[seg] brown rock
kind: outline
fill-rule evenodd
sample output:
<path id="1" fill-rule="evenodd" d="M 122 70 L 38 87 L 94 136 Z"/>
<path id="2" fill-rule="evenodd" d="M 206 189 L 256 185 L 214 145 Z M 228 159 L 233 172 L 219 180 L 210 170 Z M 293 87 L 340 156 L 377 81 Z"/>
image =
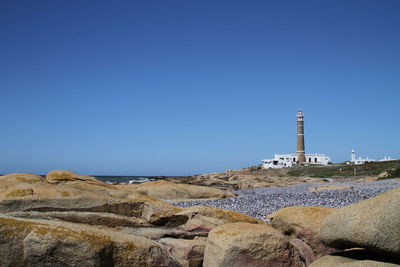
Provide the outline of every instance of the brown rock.
<path id="1" fill-rule="evenodd" d="M 314 207 L 292 206 L 280 210 L 268 216 L 271 221 L 271 225 L 282 233 L 292 237 L 301 239 L 311 247 L 317 257 L 335 252 L 338 250 L 326 246 L 321 242 L 320 233 L 320 228 L 324 219 L 338 209 L 319 207 Z"/>
<path id="2" fill-rule="evenodd" d="M 31 188 L 18 188 L 20 189 L 6 190 L 9 191 L 5 193 L 5 198 L 22 197 L 26 196 L 30 196 L 33 195 L 33 189 Z"/>
<path id="3" fill-rule="evenodd" d="M 371 267 L 396 267 L 400 266 L 400 265 L 395 263 L 396 262 L 391 262 L 386 258 L 379 257 L 368 252 L 361 250 L 353 250 L 355 251 L 350 251 L 324 256 L 318 259 L 311 264 L 310 267 Z"/>
<path id="4" fill-rule="evenodd" d="M 100 191 L 96 189 L 93 192 L 88 186 L 87 189 L 82 188 L 80 189 L 74 188 L 74 185 L 59 184 L 33 183 L 17 183 L 5 188 L 0 192 L 0 199 L 9 198 L 64 198 L 84 196 L 96 198 L 106 198 L 111 195 L 109 191 Z"/>
<path id="5" fill-rule="evenodd" d="M 320 231 L 322 241 L 329 246 L 341 249 L 359 247 L 365 248 L 384 256 L 400 259 L 400 187 L 377 196 L 348 206 L 340 209 L 328 216 L 322 226 Z"/>
<path id="6" fill-rule="evenodd" d="M 70 222 L 91 225 L 101 225 L 109 227 L 138 227 L 151 226 L 144 219 L 113 214 L 111 213 L 89 212 L 78 212 L 74 211 L 56 212 L 40 212 L 31 211 L 27 212 L 15 212 L 7 213 L 7 216 L 18 218 L 37 219 L 43 219 L 52 220 L 56 219 L 68 222 Z"/>
<path id="7" fill-rule="evenodd" d="M 100 229 L 93 227 L 61 222 L 52 222 L 40 220 L 34 220 L 18 219 L 0 215 L 0 238 L 1 242 L 0 249 L 0 266 L 41 266 L 45 267 L 62 266 L 181 266 L 176 260 L 165 248 L 150 240 L 142 237 L 123 235 L 110 229 Z"/>
<path id="8" fill-rule="evenodd" d="M 152 223 L 158 221 L 163 218 L 171 216 L 181 211 L 181 208 L 175 207 L 154 198 L 142 196 L 144 197 L 132 199 L 100 199 L 84 197 L 72 198 L 58 198 L 54 199 L 38 198 L 32 198 L 28 199 L 24 198 L 0 200 L 0 212 L 31 211 L 47 212 L 52 211 L 67 211 L 90 212 L 100 212 L 111 213 L 119 215 L 138 217 L 146 220 L 147 222 Z"/>
<path id="9" fill-rule="evenodd" d="M 381 179 L 385 179 L 389 177 L 390 175 L 391 174 L 387 171 L 381 173 L 377 176 L 378 180 Z"/>
<path id="10" fill-rule="evenodd" d="M 139 184 L 123 185 L 117 185 L 118 188 L 128 191 L 138 192 L 138 193 L 149 196 L 164 199 L 189 199 L 212 198 L 223 198 L 232 196 L 236 195 L 232 193 L 220 190 L 220 189 L 194 185 L 172 183 L 174 182 L 159 180 L 161 181 L 155 181 L 147 182 Z"/>
<path id="11" fill-rule="evenodd" d="M 198 232 L 190 232 L 186 230 L 181 227 L 168 227 L 154 226 L 149 227 L 134 227 L 136 228 L 126 227 L 121 229 L 120 232 L 126 234 L 132 235 L 141 236 L 154 240 L 159 240 L 163 238 L 167 238 L 188 239 L 192 239 L 198 236 L 207 236 L 208 232 L 203 234 Z"/>
<path id="12" fill-rule="evenodd" d="M 179 215 L 183 215 L 188 216 L 188 220 L 186 224 L 185 223 L 185 228 L 190 231 L 201 231 L 199 232 L 209 231 L 214 228 L 220 225 L 228 223 L 241 222 L 253 223 L 260 224 L 266 224 L 262 221 L 254 218 L 244 214 L 237 212 L 217 208 L 208 206 L 194 206 L 185 209 L 178 213 L 175 214 Z"/>
<path id="13" fill-rule="evenodd" d="M 63 170 L 56 170 L 49 172 L 46 176 L 46 181 L 50 183 L 59 183 L 70 182 L 74 182 L 78 181 L 79 182 L 89 182 L 103 184 L 108 184 L 98 180 L 94 177 L 89 176 L 85 175 L 81 175 L 71 171 Z"/>
<path id="14" fill-rule="evenodd" d="M 40 176 L 34 174 L 26 173 L 15 173 L 13 174 L 9 174 L 1 176 L 0 177 L 0 186 L 5 187 L 3 186 L 13 185 L 16 183 L 41 183 L 45 182 L 45 179 Z"/>
<path id="15" fill-rule="evenodd" d="M 315 255 L 311 247 L 307 244 L 301 240 L 296 238 L 290 238 L 289 241 L 292 246 L 295 247 L 298 252 L 301 259 L 305 264 L 307 266 L 313 261 L 315 260 Z"/>
<path id="16" fill-rule="evenodd" d="M 296 248 L 290 243 L 288 238 L 283 235 L 277 230 L 266 224 L 231 223 L 223 225 L 216 228 L 211 231 L 207 240 L 204 258 L 204 262 L 203 266 L 207 267 L 222 266 L 242 267 L 253 266 L 305 266 L 305 262 L 301 258 Z"/>
<path id="17" fill-rule="evenodd" d="M 47 180 L 37 175 L 31 174 L 11 174 L 0 176 L 0 199 L 5 198 L 18 198 L 22 197 L 27 198 L 52 198 L 71 197 L 84 196 L 102 198 L 111 197 L 126 197 L 128 193 L 120 192 L 113 186 L 103 182 L 99 181 L 93 177 L 82 175 L 67 171 L 52 171 L 47 176 Z"/>
<path id="18" fill-rule="evenodd" d="M 340 185 L 323 185 L 325 186 L 310 187 L 309 186 L 308 191 L 314 192 L 313 191 L 332 190 L 338 190 L 349 189 L 353 189 L 353 187 L 352 186 Z"/>
<path id="19" fill-rule="evenodd" d="M 206 240 L 205 238 L 197 238 L 192 240 L 182 239 L 169 238 L 165 238 L 158 241 L 160 243 L 168 248 L 170 253 L 180 262 L 183 267 L 201 267 L 203 262 L 204 252 L 205 248 Z"/>
<path id="20" fill-rule="evenodd" d="M 367 182 L 379 180 L 377 177 L 365 177 L 360 179 L 359 179 L 354 182 Z"/>

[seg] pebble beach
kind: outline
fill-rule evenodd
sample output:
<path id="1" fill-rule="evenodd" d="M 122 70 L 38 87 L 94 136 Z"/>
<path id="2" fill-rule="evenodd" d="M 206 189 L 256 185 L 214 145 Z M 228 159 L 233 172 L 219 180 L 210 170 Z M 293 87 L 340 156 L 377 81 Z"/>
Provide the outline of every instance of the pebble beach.
<path id="1" fill-rule="evenodd" d="M 266 216 L 285 207 L 294 206 L 320 206 L 334 208 L 340 208 L 363 200 L 368 199 L 400 186 L 400 181 L 396 179 L 383 180 L 368 182 L 349 182 L 337 183 L 333 182 L 328 184 L 335 186 L 352 186 L 352 189 L 337 189 L 333 190 L 309 191 L 309 188 L 328 185 L 325 183 L 310 183 L 284 187 L 270 187 L 234 191 L 239 196 L 235 197 L 212 200 L 197 200 L 173 202 L 170 204 L 184 208 L 194 206 L 209 206 L 236 211 L 267 221 Z"/>

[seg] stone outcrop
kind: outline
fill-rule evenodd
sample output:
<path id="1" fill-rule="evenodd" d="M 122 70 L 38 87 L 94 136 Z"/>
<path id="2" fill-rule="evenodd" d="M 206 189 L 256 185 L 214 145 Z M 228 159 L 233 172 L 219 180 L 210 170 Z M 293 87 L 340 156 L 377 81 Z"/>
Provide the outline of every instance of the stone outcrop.
<path id="1" fill-rule="evenodd" d="M 204 238 L 198 238 L 191 240 L 185 239 L 165 238 L 160 240 L 159 239 L 159 243 L 167 247 L 169 251 L 180 263 L 184 267 L 200 267 L 203 265 L 203 261 L 206 239 Z"/>
<path id="2" fill-rule="evenodd" d="M 137 192 L 141 194 L 162 199 L 189 199 L 212 198 L 222 198 L 234 196 L 236 195 L 234 193 L 228 192 L 215 188 L 211 188 L 203 186 L 192 185 L 186 184 L 179 184 L 169 181 L 159 180 L 161 181 L 154 181 L 146 182 L 139 184 L 117 185 L 117 187 L 124 190 Z"/>
<path id="3" fill-rule="evenodd" d="M 222 190 L 191 185 L 183 185 L 164 181 L 152 182 L 139 185 L 113 185 L 99 181 L 92 177 L 65 171 L 53 171 L 45 178 L 32 174 L 13 174 L 0 176 L 0 266 L 184 266 L 190 267 L 203 266 L 309 266 L 360 266 L 389 266 L 399 259 L 399 189 L 388 192 L 380 196 L 340 209 L 332 209 L 317 207 L 289 207 L 270 215 L 271 224 L 237 212 L 210 207 L 198 206 L 187 208 L 175 207 L 157 198 L 194 198 L 227 197 L 231 195 Z M 254 184 L 250 176 L 244 179 L 232 172 L 229 177 L 214 176 L 215 181 L 236 184 L 242 183 L 244 187 L 265 186 L 270 183 L 269 178 L 256 180 L 258 184 Z M 325 245 L 341 249 L 345 248 L 364 247 L 368 252 L 351 252 L 356 254 L 337 254 L 316 258 L 336 250 Z M 291 180 L 279 175 L 278 183 L 286 183 Z"/>
<path id="4" fill-rule="evenodd" d="M 17 198 L 21 197 L 32 198 L 63 198 L 83 196 L 98 198 L 102 198 L 111 196 L 117 192 L 116 188 L 106 183 L 99 181 L 93 177 L 75 174 L 76 173 L 65 171 L 55 171 L 49 173 L 47 179 L 41 177 L 37 175 L 20 173 L 21 174 L 12 174 L 0 176 L 0 199 L 7 198 Z"/>
<path id="5" fill-rule="evenodd" d="M 17 197 L 38 198 L 64 198 L 84 196 L 95 198 L 136 198 L 144 195 L 151 196 L 163 199 L 220 198 L 233 196 L 236 194 L 215 188 L 185 184 L 180 184 L 168 181 L 158 181 L 139 184 L 120 184 L 114 185 L 100 181 L 93 177 L 85 175 L 81 175 L 70 171 L 62 170 L 58 170 L 47 173 L 46 178 L 33 174 L 19 173 L 0 176 L 0 199 Z"/>
<path id="6" fill-rule="evenodd" d="M 309 266 L 312 267 L 396 267 L 400 266 L 400 264 L 398 264 L 394 261 L 391 261 L 384 257 L 380 257 L 372 254 L 369 252 L 362 250 L 354 250 L 352 251 L 348 251 L 331 255 L 327 255 L 320 258 L 316 260 Z"/>
<path id="7" fill-rule="evenodd" d="M 202 266 L 206 239 L 210 230 L 217 226 L 231 222 L 244 221 L 254 223 L 264 223 L 251 217 L 235 212 L 215 208 L 195 207 L 188 209 L 175 207 L 149 195 L 165 193 L 177 197 L 226 197 L 230 195 L 221 190 L 189 185 L 181 185 L 162 181 L 148 184 L 135 191 L 131 185 L 113 185 L 101 182 L 92 177 L 65 171 L 49 172 L 46 179 L 33 174 L 15 174 L 0 176 L 0 254 L 5 256 L 0 258 L 0 266 Z M 193 226 L 197 221 L 209 225 L 200 229 Z"/>
<path id="8" fill-rule="evenodd" d="M 310 207 L 292 206 L 280 210 L 268 216 L 271 221 L 271 225 L 282 233 L 291 237 L 299 238 L 310 246 L 314 252 L 316 257 L 336 252 L 336 250 L 327 246 L 321 242 L 320 233 L 320 228 L 325 218 L 338 209 L 319 207 Z"/>
<path id="9" fill-rule="evenodd" d="M 0 177 L 0 186 L 3 187 L 7 186 L 14 185 L 17 183 L 41 183 L 46 182 L 44 178 L 38 175 L 29 173 L 16 173 L 12 174 L 9 174 L 1 176 Z"/>
<path id="10" fill-rule="evenodd" d="M 390 257 L 400 259 L 400 187 L 370 199 L 359 202 L 340 209 L 327 217 L 320 231 L 322 241 L 327 245 L 333 247 L 340 249 L 359 247 L 364 248 L 386 257 Z"/>
<path id="11" fill-rule="evenodd" d="M 185 209 L 175 214 L 178 215 L 183 215 L 188 217 L 188 220 L 185 225 L 185 228 L 190 231 L 207 232 L 220 225 L 237 222 L 243 222 L 257 224 L 264 224 L 264 222 L 254 218 L 241 213 L 217 208 L 208 206 L 194 206 Z"/>
<path id="12" fill-rule="evenodd" d="M 141 218 L 150 223 L 156 223 L 165 218 L 169 218 L 183 209 L 175 207 L 156 199 L 144 196 L 143 197 L 132 199 L 98 199 L 83 197 L 76 198 L 56 199 L 36 198 L 38 199 L 28 198 L 10 199 L 0 200 L 0 212 L 5 213 L 18 211 L 23 212 L 31 211 L 46 212 L 56 211 L 63 212 L 92 212 L 111 213 L 124 216 L 131 216 Z M 182 224 L 186 222 L 186 220 L 182 222 Z"/>
<path id="13" fill-rule="evenodd" d="M 338 190 L 349 189 L 353 189 L 353 186 L 343 185 L 326 185 L 322 186 L 310 187 L 309 186 L 308 191 L 314 192 L 314 191 L 331 190 Z"/>
<path id="14" fill-rule="evenodd" d="M 0 215 L 0 237 L 1 241 L 0 250 L 0 266 L 47 266 L 51 267 L 56 266 L 180 266 L 176 259 L 162 246 L 155 242 L 143 237 L 124 235 L 114 231 L 96 228 L 84 225 L 80 225 L 63 222 L 61 223 L 52 221 L 20 219 Z"/>
<path id="15" fill-rule="evenodd" d="M 81 175 L 71 171 L 63 170 L 56 170 L 49 172 L 46 176 L 46 181 L 49 183 L 56 183 L 77 182 L 83 182 L 99 184 L 103 185 L 107 185 L 107 183 L 102 182 L 93 177 L 86 175 Z"/>
<path id="16" fill-rule="evenodd" d="M 299 177 L 288 176 L 286 169 L 277 169 L 275 170 L 266 170 L 262 172 L 252 172 L 244 170 L 236 171 L 231 171 L 223 173 L 213 173 L 194 176 L 190 183 L 193 184 L 210 186 L 220 188 L 235 190 L 241 190 L 262 187 L 278 187 L 294 185 L 304 183 L 320 183 L 327 182 L 326 180 L 321 178 Z"/>
<path id="17" fill-rule="evenodd" d="M 206 245 L 203 266 L 208 267 L 215 267 L 230 266 L 234 267 L 255 266 L 304 266 L 306 265 L 296 247 L 291 244 L 288 238 L 283 235 L 277 230 L 268 225 L 264 224 L 233 223 L 223 225 L 213 229 L 209 234 Z"/>
<path id="18" fill-rule="evenodd" d="M 14 212 L 8 213 L 6 215 L 18 218 L 35 219 L 58 220 L 69 222 L 85 224 L 90 225 L 94 225 L 112 227 L 150 227 L 151 225 L 141 218 L 128 216 L 119 215 L 111 213 L 99 212 L 83 212 L 69 211 L 43 212 L 30 211 L 26 212 Z"/>

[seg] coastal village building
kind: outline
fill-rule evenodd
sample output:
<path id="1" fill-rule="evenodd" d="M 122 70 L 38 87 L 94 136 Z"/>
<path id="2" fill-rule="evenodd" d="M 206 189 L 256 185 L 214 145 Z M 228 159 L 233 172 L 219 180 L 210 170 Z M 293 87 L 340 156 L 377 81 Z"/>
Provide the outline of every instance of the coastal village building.
<path id="1" fill-rule="evenodd" d="M 298 164 L 298 154 L 275 154 L 275 155 L 274 159 L 267 159 L 263 160 L 263 168 L 275 168 L 292 167 Z M 305 161 L 304 164 L 310 165 L 312 164 L 327 165 L 331 163 L 331 159 L 327 156 L 324 154 L 305 154 L 306 163 Z"/>
<path id="2" fill-rule="evenodd" d="M 385 157 L 382 159 L 377 160 L 373 159 L 365 158 L 358 157 L 360 158 L 356 159 L 355 150 L 353 149 L 351 153 L 351 159 L 348 163 L 347 161 L 348 164 L 359 165 L 369 162 L 376 162 L 391 161 L 396 160 L 389 157 Z"/>
<path id="3" fill-rule="evenodd" d="M 274 159 L 266 159 L 262 161 L 263 168 L 278 168 L 291 167 L 300 164 L 305 164 L 310 165 L 312 164 L 327 165 L 332 162 L 330 158 L 324 154 L 305 154 L 304 133 L 304 116 L 302 111 L 297 112 L 297 153 L 293 154 L 275 154 Z"/>

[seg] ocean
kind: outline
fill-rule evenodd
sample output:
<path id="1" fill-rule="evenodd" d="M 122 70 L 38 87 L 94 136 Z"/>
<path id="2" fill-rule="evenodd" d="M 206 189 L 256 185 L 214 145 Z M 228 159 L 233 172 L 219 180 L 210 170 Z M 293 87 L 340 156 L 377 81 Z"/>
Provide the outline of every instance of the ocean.
<path id="1" fill-rule="evenodd" d="M 174 177 L 175 178 L 180 178 L 177 176 L 128 176 L 93 176 L 96 178 L 104 182 L 110 182 L 108 183 L 117 182 L 122 183 L 135 184 L 149 181 L 162 180 L 167 179 L 165 178 L 170 178 Z"/>

